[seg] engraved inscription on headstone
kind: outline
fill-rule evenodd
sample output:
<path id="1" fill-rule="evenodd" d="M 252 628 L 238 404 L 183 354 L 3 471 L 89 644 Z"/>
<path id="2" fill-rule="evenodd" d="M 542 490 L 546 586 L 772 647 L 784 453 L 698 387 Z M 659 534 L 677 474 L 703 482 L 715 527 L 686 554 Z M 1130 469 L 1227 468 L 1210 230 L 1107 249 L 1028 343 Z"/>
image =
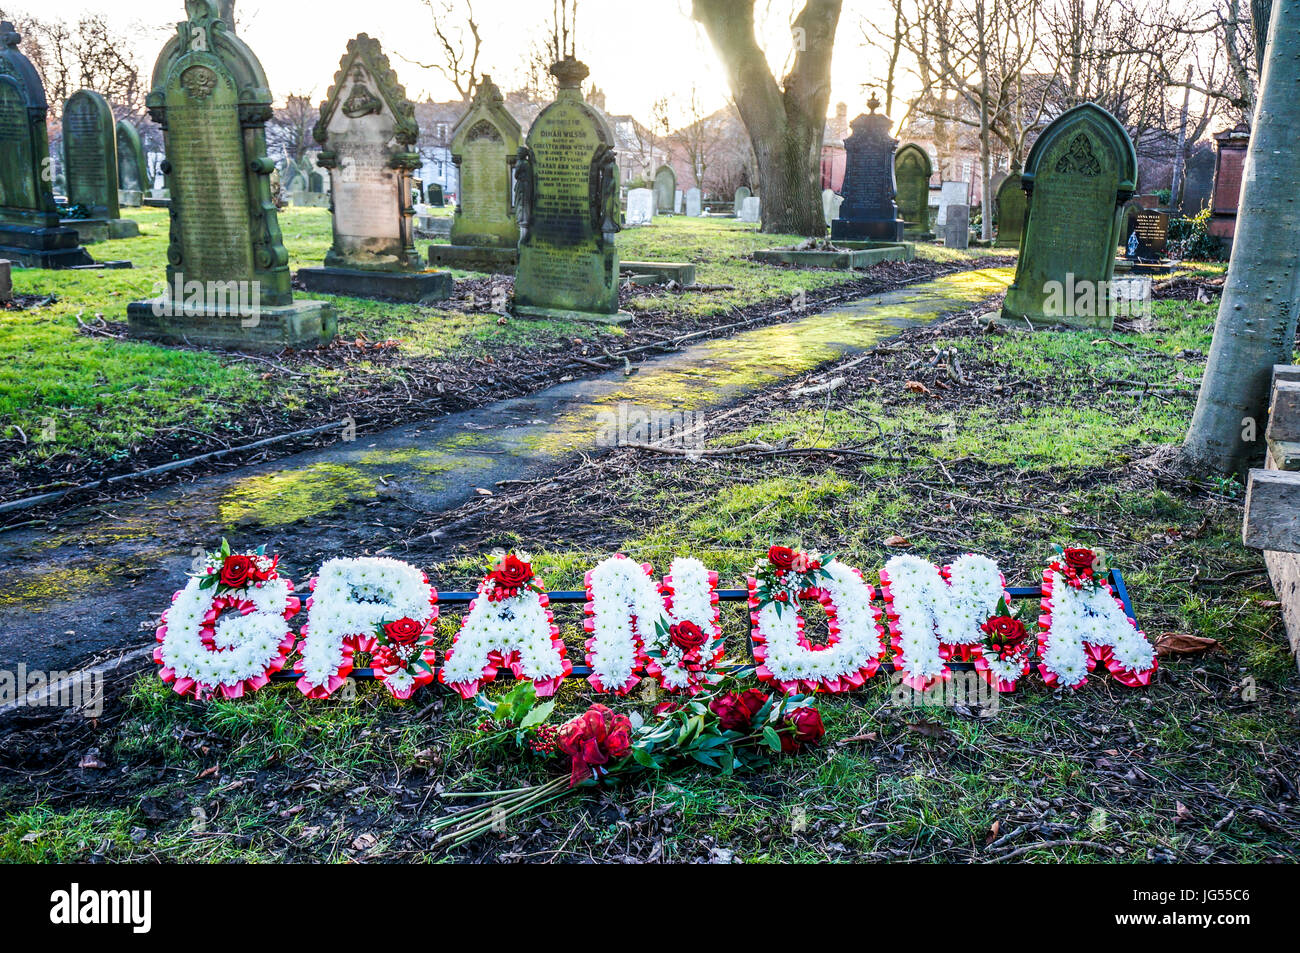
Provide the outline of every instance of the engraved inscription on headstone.
<path id="1" fill-rule="evenodd" d="M 898 142 L 890 136 L 890 121 L 888 117 L 875 111 L 880 105 L 874 94 L 869 104 L 872 113 L 859 115 L 851 124 L 852 134 L 845 140 L 846 164 L 839 215 L 831 224 L 831 239 L 900 241 L 902 237 L 904 224 L 895 201 L 894 152 Z"/>
<path id="2" fill-rule="evenodd" d="M 88 213 L 86 217 L 116 219 L 119 215 L 115 126 L 111 108 L 100 93 L 84 89 L 76 92 L 65 103 L 63 115 L 64 149 L 67 167 L 67 194 L 70 205 L 83 207 Z"/>
<path id="3" fill-rule="evenodd" d="M 489 76 L 483 76 L 469 111 L 459 121 L 452 134 L 451 151 L 460 173 L 459 199 L 451 228 L 451 245 L 456 246 L 479 246 L 513 250 L 519 239 L 519 227 L 513 200 L 513 170 L 522 137 L 521 127 L 505 108 L 503 96 Z"/>

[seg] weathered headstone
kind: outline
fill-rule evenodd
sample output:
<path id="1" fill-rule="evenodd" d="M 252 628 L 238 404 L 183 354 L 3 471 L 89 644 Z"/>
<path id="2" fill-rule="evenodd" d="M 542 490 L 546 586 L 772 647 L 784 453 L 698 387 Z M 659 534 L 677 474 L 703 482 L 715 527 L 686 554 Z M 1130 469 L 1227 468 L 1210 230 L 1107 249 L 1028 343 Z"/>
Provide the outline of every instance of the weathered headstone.
<path id="1" fill-rule="evenodd" d="M 410 180 L 422 157 L 413 149 L 419 133 L 413 108 L 377 40 L 363 33 L 350 40 L 312 133 L 321 150 L 316 161 L 331 177 L 333 243 L 325 257 L 324 268 L 300 268 L 298 278 L 309 292 L 430 302 L 448 298 L 454 285 L 448 272 L 425 271 L 415 245 Z"/>
<path id="2" fill-rule="evenodd" d="M 757 223 L 761 221 L 761 199 L 756 196 L 751 196 L 743 200 L 739 215 L 740 220 L 749 223 Z"/>
<path id="3" fill-rule="evenodd" d="M 442 208 L 446 207 L 446 202 L 442 185 L 438 183 L 431 183 L 426 190 L 426 197 L 428 204 L 433 207 Z"/>
<path id="4" fill-rule="evenodd" d="M 675 171 L 671 166 L 665 164 L 660 166 L 655 172 L 653 186 L 656 202 L 656 211 L 661 214 L 666 214 L 674 212 L 674 201 L 677 183 Z"/>
<path id="5" fill-rule="evenodd" d="M 625 224 L 629 226 L 651 225 L 656 205 L 656 192 L 651 189 L 629 189 L 627 204 L 627 212 Z"/>
<path id="6" fill-rule="evenodd" d="M 556 100 L 542 110 L 531 127 L 515 168 L 515 199 L 521 230 L 513 309 L 516 316 L 610 322 L 628 320 L 618 309 L 619 264 L 615 238 L 622 225 L 614 132 L 600 111 L 584 101 L 580 87 L 590 70 L 570 55 L 550 68 L 559 86 Z"/>
<path id="7" fill-rule="evenodd" d="M 738 217 L 745 201 L 752 196 L 752 190 L 745 186 L 739 186 L 734 193 L 733 208 L 735 213 Z"/>
<path id="8" fill-rule="evenodd" d="M 148 179 L 148 167 L 139 134 L 134 125 L 124 120 L 119 120 L 116 124 L 116 130 L 119 202 L 122 206 L 136 207 L 141 206 Z"/>
<path id="9" fill-rule="evenodd" d="M 1211 206 L 1211 217 L 1207 229 L 1209 234 L 1219 238 L 1230 245 L 1235 235 L 1235 228 L 1242 189 L 1247 151 L 1250 139 L 1250 129 L 1243 123 L 1213 136 L 1216 147 L 1216 159 Z"/>
<path id="10" fill-rule="evenodd" d="M 1109 113 L 1094 103 L 1085 103 L 1063 113 L 1044 130 L 1032 148 L 1021 177 L 1028 196 L 1028 207 L 1014 283 L 1008 290 L 1003 307 L 1003 318 L 1014 323 L 1058 324 L 1109 329 L 1113 324 L 1110 289 L 1121 222 L 1120 209 L 1136 189 L 1137 157 L 1125 128 Z"/>
<path id="11" fill-rule="evenodd" d="M 1191 147 L 1186 164 L 1182 197 L 1179 209 L 1184 216 L 1194 216 L 1210 205 L 1213 187 L 1214 170 L 1216 158 L 1215 149 L 1207 143 L 1201 142 Z"/>
<path id="12" fill-rule="evenodd" d="M 685 215 L 688 217 L 699 217 L 702 212 L 702 194 L 700 189 L 696 187 L 692 187 L 685 192 Z"/>
<path id="13" fill-rule="evenodd" d="M 920 146 L 914 143 L 908 143 L 899 148 L 894 161 L 895 175 L 899 213 L 905 222 L 905 235 L 925 240 L 934 238 L 930 225 L 929 201 L 930 195 L 929 181 L 933 173 L 931 160 L 927 152 Z"/>
<path id="14" fill-rule="evenodd" d="M 831 224 L 838 215 L 844 199 L 830 188 L 822 190 L 822 201 L 824 220 L 829 228 Z"/>
<path id="15" fill-rule="evenodd" d="M 46 124 L 48 106 L 40 77 L 31 62 L 17 49 L 21 39 L 11 22 L 0 22 L 0 258 L 28 267 L 63 268 L 92 264 L 92 259 L 80 244 L 77 230 L 62 226 L 52 190 L 53 170 Z"/>
<path id="16" fill-rule="evenodd" d="M 674 192 L 673 209 L 674 214 L 682 214 L 684 207 L 684 192 L 680 189 L 676 189 Z"/>
<path id="17" fill-rule="evenodd" d="M 488 75 L 481 78 L 473 103 L 453 129 L 450 146 L 453 160 L 459 171 L 459 195 L 451 227 L 449 245 L 435 244 L 428 247 L 429 264 L 473 270 L 508 272 L 514 269 L 518 254 L 519 226 L 513 200 L 513 170 L 522 140 L 521 126 L 506 109 L 503 95 Z"/>
<path id="18" fill-rule="evenodd" d="M 134 237 L 139 235 L 138 223 L 121 218 L 118 190 L 118 165 L 115 122 L 110 106 L 101 94 L 82 88 L 65 101 L 62 119 L 63 145 L 67 168 L 67 195 L 69 206 L 81 213 L 64 221 L 68 226 L 76 228 L 83 242 Z"/>
<path id="19" fill-rule="evenodd" d="M 219 19 L 215 0 L 187 0 L 187 17 L 161 51 L 146 102 L 151 116 L 163 130 L 166 180 L 171 199 L 167 281 L 161 297 L 132 303 L 127 310 L 131 334 L 156 340 L 257 350 L 275 350 L 327 343 L 336 334 L 337 320 L 332 307 L 323 301 L 293 300 L 288 262 L 270 189 L 270 174 L 275 165 L 266 155 L 265 124 L 272 114 L 272 98 L 263 69 L 251 49 Z"/>
<path id="20" fill-rule="evenodd" d="M 949 205 L 946 217 L 943 234 L 944 244 L 946 248 L 965 249 L 969 247 L 970 207 L 965 205 Z"/>
<path id="21" fill-rule="evenodd" d="M 969 205 L 969 183 L 962 181 L 946 181 L 941 184 L 939 194 L 939 210 L 935 221 L 936 227 L 941 229 L 946 221 L 946 210 L 949 205 Z"/>
<path id="22" fill-rule="evenodd" d="M 1027 203 L 1020 172 L 1014 169 L 1003 181 L 996 192 L 996 233 L 995 247 L 1019 247 L 1023 230 Z"/>
<path id="23" fill-rule="evenodd" d="M 12 301 L 13 293 L 11 262 L 4 259 L 0 259 L 0 304 L 6 304 Z"/>
<path id="24" fill-rule="evenodd" d="M 843 189 L 843 201 L 837 218 L 831 224 L 831 239 L 901 241 L 904 225 L 895 202 L 894 153 L 898 143 L 890 134 L 891 121 L 888 116 L 876 112 L 880 104 L 873 94 L 869 103 L 870 113 L 860 115 L 851 123 L 852 133 L 845 141 L 846 161 Z"/>

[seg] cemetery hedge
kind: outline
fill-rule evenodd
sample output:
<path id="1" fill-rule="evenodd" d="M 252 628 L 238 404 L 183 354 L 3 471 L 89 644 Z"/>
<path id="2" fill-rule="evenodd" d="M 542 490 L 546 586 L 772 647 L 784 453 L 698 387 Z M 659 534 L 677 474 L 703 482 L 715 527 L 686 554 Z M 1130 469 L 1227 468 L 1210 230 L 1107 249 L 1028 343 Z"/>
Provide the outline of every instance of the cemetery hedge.
<path id="1" fill-rule="evenodd" d="M 1297 678 L 1258 555 L 1241 549 L 1239 485 L 1189 483 L 1161 464 L 1187 426 L 1217 307 L 1192 298 L 1163 300 L 1145 332 L 989 334 L 969 314 L 910 332 L 852 368 L 825 367 L 807 379 L 846 378 L 833 394 L 797 397 L 788 385 L 751 396 L 714 419 L 711 446 L 766 443 L 827 451 L 788 457 L 737 456 L 691 461 L 621 449 L 541 486 L 519 487 L 437 519 L 461 526 L 448 541 L 432 542 L 421 525 L 406 539 L 383 538 L 449 589 L 469 587 L 482 569 L 479 553 L 495 545 L 526 549 L 552 588 L 574 588 L 594 560 L 617 549 L 662 567 L 685 546 L 730 580 L 738 579 L 768 541 L 804 542 L 871 571 L 902 549 L 940 562 L 970 549 L 996 556 L 1013 585 L 1031 583 L 1052 540 L 1101 546 L 1125 573 L 1140 621 L 1152 638 L 1171 633 L 1216 640 L 1210 651 L 1165 656 L 1151 687 L 1133 691 L 1098 673 L 1078 692 L 1051 692 L 1032 677 L 989 718 L 962 708 L 895 708 L 883 676 L 848 696 L 821 698 L 828 743 L 758 775 L 721 778 L 692 770 L 561 800 L 451 855 L 462 859 L 755 860 L 1295 861 L 1300 825 L 1293 806 L 1300 719 L 1293 701 Z M 379 686 L 363 686 L 355 701 L 307 702 L 288 684 L 236 702 L 186 703 L 148 672 L 127 683 L 99 722 L 33 720 L 0 740 L 2 762 L 15 770 L 0 788 L 0 859 L 385 861 L 436 858 L 427 824 L 455 803 L 442 793 L 502 788 L 555 776 L 535 762 L 483 745 L 475 709 L 443 691 L 395 704 Z M 933 347 L 957 349 L 968 385 L 943 390 L 941 372 L 914 367 Z M 560 711 L 574 714 L 593 699 L 585 682 L 573 680 L 560 693 Z M 559 614 L 570 647 L 581 645 L 577 618 Z M 45 747 L 30 766 L 20 760 L 37 737 Z M 866 460 L 833 452 L 848 447 L 868 452 Z M 442 618 L 444 647 L 457 614 Z M 734 641 L 738 618 L 724 622 Z"/>
<path id="2" fill-rule="evenodd" d="M 377 400 L 381 417 L 394 422 L 413 385 L 444 382 L 446 396 L 477 404 L 493 397 L 493 366 L 567 358 L 571 354 L 597 356 L 627 332 L 598 324 L 506 320 L 493 311 L 493 295 L 508 293 L 510 282 L 459 271 L 457 297 L 440 308 L 332 297 L 340 313 L 340 339 L 327 351 L 288 353 L 272 359 L 208 350 L 168 347 L 124 339 L 127 302 L 152 296 L 165 276 L 166 210 L 128 210 L 141 225 L 142 237 L 91 246 L 97 260 L 130 259 L 134 269 L 62 272 L 15 270 L 13 282 L 25 308 L 0 312 L 0 496 L 17 497 L 42 486 L 130 470 L 352 416 L 362 417 Z M 797 237 L 765 235 L 732 220 L 660 218 L 653 227 L 626 230 L 619 239 L 622 258 L 697 262 L 699 283 L 714 290 L 673 293 L 648 289 L 624 296 L 625 309 L 653 317 L 658 334 L 693 329 L 701 320 L 717 322 L 736 309 L 777 301 L 862 278 L 862 273 L 775 268 L 744 259 L 756 249 L 798 241 Z M 280 216 L 292 270 L 321 263 L 332 239 L 328 209 L 288 208 Z M 971 263 L 988 252 L 958 253 L 927 245 L 920 255 L 943 264 Z M 440 399 L 406 416 L 448 409 Z"/>

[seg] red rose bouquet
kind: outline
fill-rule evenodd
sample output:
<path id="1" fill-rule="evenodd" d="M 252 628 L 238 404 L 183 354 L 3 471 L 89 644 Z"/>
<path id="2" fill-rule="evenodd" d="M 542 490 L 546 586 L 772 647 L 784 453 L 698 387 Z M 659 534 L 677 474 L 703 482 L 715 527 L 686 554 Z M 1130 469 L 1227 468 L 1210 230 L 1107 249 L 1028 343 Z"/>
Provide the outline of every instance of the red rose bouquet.
<path id="1" fill-rule="evenodd" d="M 215 587 L 218 593 L 226 593 L 244 590 L 250 587 L 258 587 L 263 583 L 277 577 L 278 555 L 267 555 L 265 544 L 250 553 L 233 553 L 227 540 L 223 537 L 220 549 L 205 556 L 194 574 L 200 579 L 199 588 L 204 589 Z"/>
<path id="2" fill-rule="evenodd" d="M 772 545 L 768 550 L 767 559 L 758 563 L 753 570 L 752 576 L 756 583 L 755 591 L 761 608 L 770 603 L 775 605 L 779 614 L 788 605 L 798 605 L 801 598 L 814 597 L 820 594 L 822 581 L 831 575 L 824 568 L 834 557 L 811 552 L 805 552 L 781 545 Z"/>

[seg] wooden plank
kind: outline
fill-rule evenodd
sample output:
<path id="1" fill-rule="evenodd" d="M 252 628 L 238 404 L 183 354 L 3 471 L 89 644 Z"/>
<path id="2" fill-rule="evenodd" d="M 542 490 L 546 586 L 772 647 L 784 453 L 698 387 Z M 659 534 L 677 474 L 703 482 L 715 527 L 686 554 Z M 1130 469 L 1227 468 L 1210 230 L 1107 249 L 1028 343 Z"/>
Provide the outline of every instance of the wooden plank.
<path id="1" fill-rule="evenodd" d="M 1279 380 L 1275 382 L 1270 405 L 1269 419 L 1266 435 L 1267 439 L 1274 441 L 1300 441 L 1300 381 Z"/>
<path id="2" fill-rule="evenodd" d="M 1291 650 L 1300 666 L 1300 554 L 1265 551 L 1264 557 L 1274 591 L 1282 604 L 1281 610 Z"/>
<path id="3" fill-rule="evenodd" d="M 1274 383 L 1281 381 L 1300 382 L 1300 365 L 1288 365 L 1278 364 L 1273 366 L 1273 379 Z"/>
<path id="4" fill-rule="evenodd" d="M 1283 441 L 1269 440 L 1268 445 L 1268 468 L 1289 471 L 1300 471 L 1300 441 Z"/>
<path id="5" fill-rule="evenodd" d="M 1295 552 L 1300 552 L 1300 472 L 1265 469 L 1251 469 L 1249 476 L 1243 525 L 1243 542 L 1248 548 Z"/>

